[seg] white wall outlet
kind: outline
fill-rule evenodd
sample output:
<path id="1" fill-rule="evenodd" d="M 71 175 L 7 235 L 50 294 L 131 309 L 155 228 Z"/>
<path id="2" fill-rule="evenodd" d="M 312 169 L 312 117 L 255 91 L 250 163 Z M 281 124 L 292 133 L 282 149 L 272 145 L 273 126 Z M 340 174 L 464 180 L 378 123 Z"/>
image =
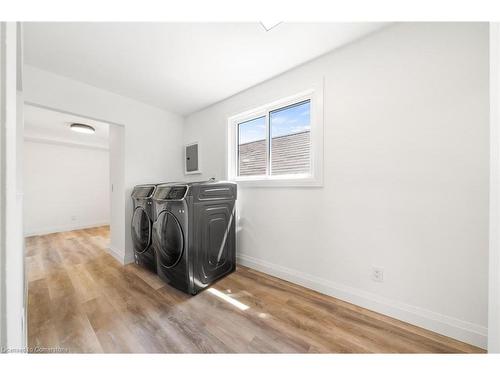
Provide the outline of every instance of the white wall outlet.
<path id="1" fill-rule="evenodd" d="M 376 267 L 372 267 L 372 272 L 371 277 L 373 281 L 379 282 L 383 282 L 384 280 L 384 271 L 382 268 Z"/>
<path id="2" fill-rule="evenodd" d="M 76 221 L 76 216 L 71 216 L 71 221 Z"/>

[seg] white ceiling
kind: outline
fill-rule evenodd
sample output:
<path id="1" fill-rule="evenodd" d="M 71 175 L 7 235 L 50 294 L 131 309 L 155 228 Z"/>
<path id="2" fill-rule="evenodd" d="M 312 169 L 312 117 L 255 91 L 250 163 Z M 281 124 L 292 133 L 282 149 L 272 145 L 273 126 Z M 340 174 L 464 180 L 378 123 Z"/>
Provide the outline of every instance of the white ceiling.
<path id="1" fill-rule="evenodd" d="M 260 23 L 64 23 L 55 22 L 34 23 L 24 23 L 25 47 L 25 63 L 62 75 L 181 114 L 189 114 L 279 74 L 383 27 L 386 23 L 282 23 L 266 32 Z"/>
<path id="2" fill-rule="evenodd" d="M 109 148 L 109 126 L 105 123 L 88 119 L 81 117 L 50 110 L 30 105 L 25 105 L 24 110 L 24 121 L 25 125 L 24 130 L 25 138 L 33 140 L 75 144 L 103 148 Z M 90 125 L 97 131 L 93 134 L 85 134 L 72 131 L 69 126 L 73 123 L 81 123 Z"/>

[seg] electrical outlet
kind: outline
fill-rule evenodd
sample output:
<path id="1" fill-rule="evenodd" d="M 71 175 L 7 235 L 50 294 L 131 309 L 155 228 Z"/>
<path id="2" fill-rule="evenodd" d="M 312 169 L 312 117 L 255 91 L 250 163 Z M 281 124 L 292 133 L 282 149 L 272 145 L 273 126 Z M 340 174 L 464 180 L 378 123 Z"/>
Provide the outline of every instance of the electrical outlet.
<path id="1" fill-rule="evenodd" d="M 371 276 L 373 281 L 379 282 L 383 282 L 384 280 L 384 271 L 382 268 L 376 267 L 372 267 L 372 274 Z"/>
<path id="2" fill-rule="evenodd" d="M 71 221 L 76 221 L 76 216 L 71 216 Z"/>

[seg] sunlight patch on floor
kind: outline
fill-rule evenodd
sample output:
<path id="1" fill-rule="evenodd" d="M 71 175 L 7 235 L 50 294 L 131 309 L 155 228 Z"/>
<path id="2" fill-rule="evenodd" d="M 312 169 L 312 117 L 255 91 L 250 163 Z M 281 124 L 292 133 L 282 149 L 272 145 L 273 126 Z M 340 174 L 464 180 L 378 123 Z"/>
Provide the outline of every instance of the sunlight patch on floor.
<path id="1" fill-rule="evenodd" d="M 216 289 L 212 288 L 208 288 L 207 291 L 217 297 L 231 304 L 239 309 L 243 311 L 244 311 L 250 308 L 248 306 L 229 296 Z"/>

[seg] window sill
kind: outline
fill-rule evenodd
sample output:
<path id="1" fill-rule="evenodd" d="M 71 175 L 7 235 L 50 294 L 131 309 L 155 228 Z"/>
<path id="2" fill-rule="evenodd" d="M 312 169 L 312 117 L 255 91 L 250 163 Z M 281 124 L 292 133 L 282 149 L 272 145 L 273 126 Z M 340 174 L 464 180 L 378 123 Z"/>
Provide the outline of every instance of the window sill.
<path id="1" fill-rule="evenodd" d="M 323 181 L 319 179 L 311 177 L 305 178 L 264 178 L 254 178 L 250 179 L 244 178 L 234 178 L 230 180 L 237 183 L 239 187 L 323 187 Z"/>

